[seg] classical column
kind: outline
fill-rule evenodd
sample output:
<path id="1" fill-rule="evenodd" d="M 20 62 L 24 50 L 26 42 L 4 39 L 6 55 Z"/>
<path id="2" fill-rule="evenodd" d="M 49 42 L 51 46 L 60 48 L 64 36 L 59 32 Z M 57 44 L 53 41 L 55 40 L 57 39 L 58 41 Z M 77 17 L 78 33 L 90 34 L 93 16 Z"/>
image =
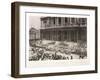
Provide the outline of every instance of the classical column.
<path id="1" fill-rule="evenodd" d="M 66 27 L 65 24 L 65 16 L 63 19 L 63 26 Z"/>
<path id="2" fill-rule="evenodd" d="M 78 37 L 79 37 L 78 33 L 79 35 L 78 29 L 76 34 L 77 38 L 77 43 L 79 39 Z"/>
<path id="3" fill-rule="evenodd" d="M 65 26 L 62 24 L 64 24 L 63 21 L 64 23 L 64 18 L 62 16 L 61 19 L 61 27 Z"/>

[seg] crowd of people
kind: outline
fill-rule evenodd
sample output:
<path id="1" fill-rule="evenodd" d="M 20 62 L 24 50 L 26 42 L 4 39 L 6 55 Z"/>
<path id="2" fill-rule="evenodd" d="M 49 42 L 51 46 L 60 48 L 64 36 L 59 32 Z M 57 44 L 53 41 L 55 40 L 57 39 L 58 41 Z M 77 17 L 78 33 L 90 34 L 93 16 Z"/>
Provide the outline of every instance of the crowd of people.
<path id="1" fill-rule="evenodd" d="M 59 41 L 51 41 L 43 40 L 45 41 L 38 40 L 32 43 L 35 43 L 30 46 L 29 55 L 29 61 L 33 61 L 44 60 L 69 60 L 78 59 L 82 59 L 87 58 L 86 43 L 84 42 L 74 43 L 76 42 Z"/>

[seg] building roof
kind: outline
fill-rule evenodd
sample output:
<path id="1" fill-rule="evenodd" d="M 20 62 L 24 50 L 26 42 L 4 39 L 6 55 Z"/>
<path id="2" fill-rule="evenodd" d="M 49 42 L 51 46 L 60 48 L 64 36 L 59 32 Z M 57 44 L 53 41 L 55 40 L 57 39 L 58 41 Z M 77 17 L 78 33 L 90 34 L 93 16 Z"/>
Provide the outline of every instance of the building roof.
<path id="1" fill-rule="evenodd" d="M 30 27 L 29 33 L 32 34 L 39 32 L 40 31 L 32 27 L 31 29 Z"/>

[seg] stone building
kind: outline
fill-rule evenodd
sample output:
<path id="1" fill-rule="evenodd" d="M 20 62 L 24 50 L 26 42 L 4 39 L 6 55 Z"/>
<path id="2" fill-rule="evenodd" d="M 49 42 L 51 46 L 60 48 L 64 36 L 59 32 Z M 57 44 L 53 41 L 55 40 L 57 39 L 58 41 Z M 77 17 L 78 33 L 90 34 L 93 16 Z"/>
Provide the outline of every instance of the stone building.
<path id="1" fill-rule="evenodd" d="M 69 17 L 41 17 L 41 25 L 40 34 L 40 38 L 43 40 L 47 40 L 62 41 L 71 41 L 75 42 L 82 41 L 86 41 L 87 37 L 87 18 L 83 18 Z"/>
<path id="2" fill-rule="evenodd" d="M 31 29 L 30 27 L 29 34 L 29 43 L 31 46 L 34 45 L 35 41 L 40 39 L 40 30 L 38 30 L 32 27 Z"/>

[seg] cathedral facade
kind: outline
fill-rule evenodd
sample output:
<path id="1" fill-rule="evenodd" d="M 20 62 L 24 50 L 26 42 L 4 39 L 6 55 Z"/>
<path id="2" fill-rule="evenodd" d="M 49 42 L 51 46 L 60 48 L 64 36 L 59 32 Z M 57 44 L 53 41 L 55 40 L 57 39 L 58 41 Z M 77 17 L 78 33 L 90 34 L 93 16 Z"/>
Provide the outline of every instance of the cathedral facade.
<path id="1" fill-rule="evenodd" d="M 41 17 L 41 25 L 40 34 L 40 38 L 43 40 L 47 40 L 62 41 L 71 41 L 75 42 L 82 41 L 86 41 L 87 39 L 87 18 L 83 18 L 69 17 Z"/>

